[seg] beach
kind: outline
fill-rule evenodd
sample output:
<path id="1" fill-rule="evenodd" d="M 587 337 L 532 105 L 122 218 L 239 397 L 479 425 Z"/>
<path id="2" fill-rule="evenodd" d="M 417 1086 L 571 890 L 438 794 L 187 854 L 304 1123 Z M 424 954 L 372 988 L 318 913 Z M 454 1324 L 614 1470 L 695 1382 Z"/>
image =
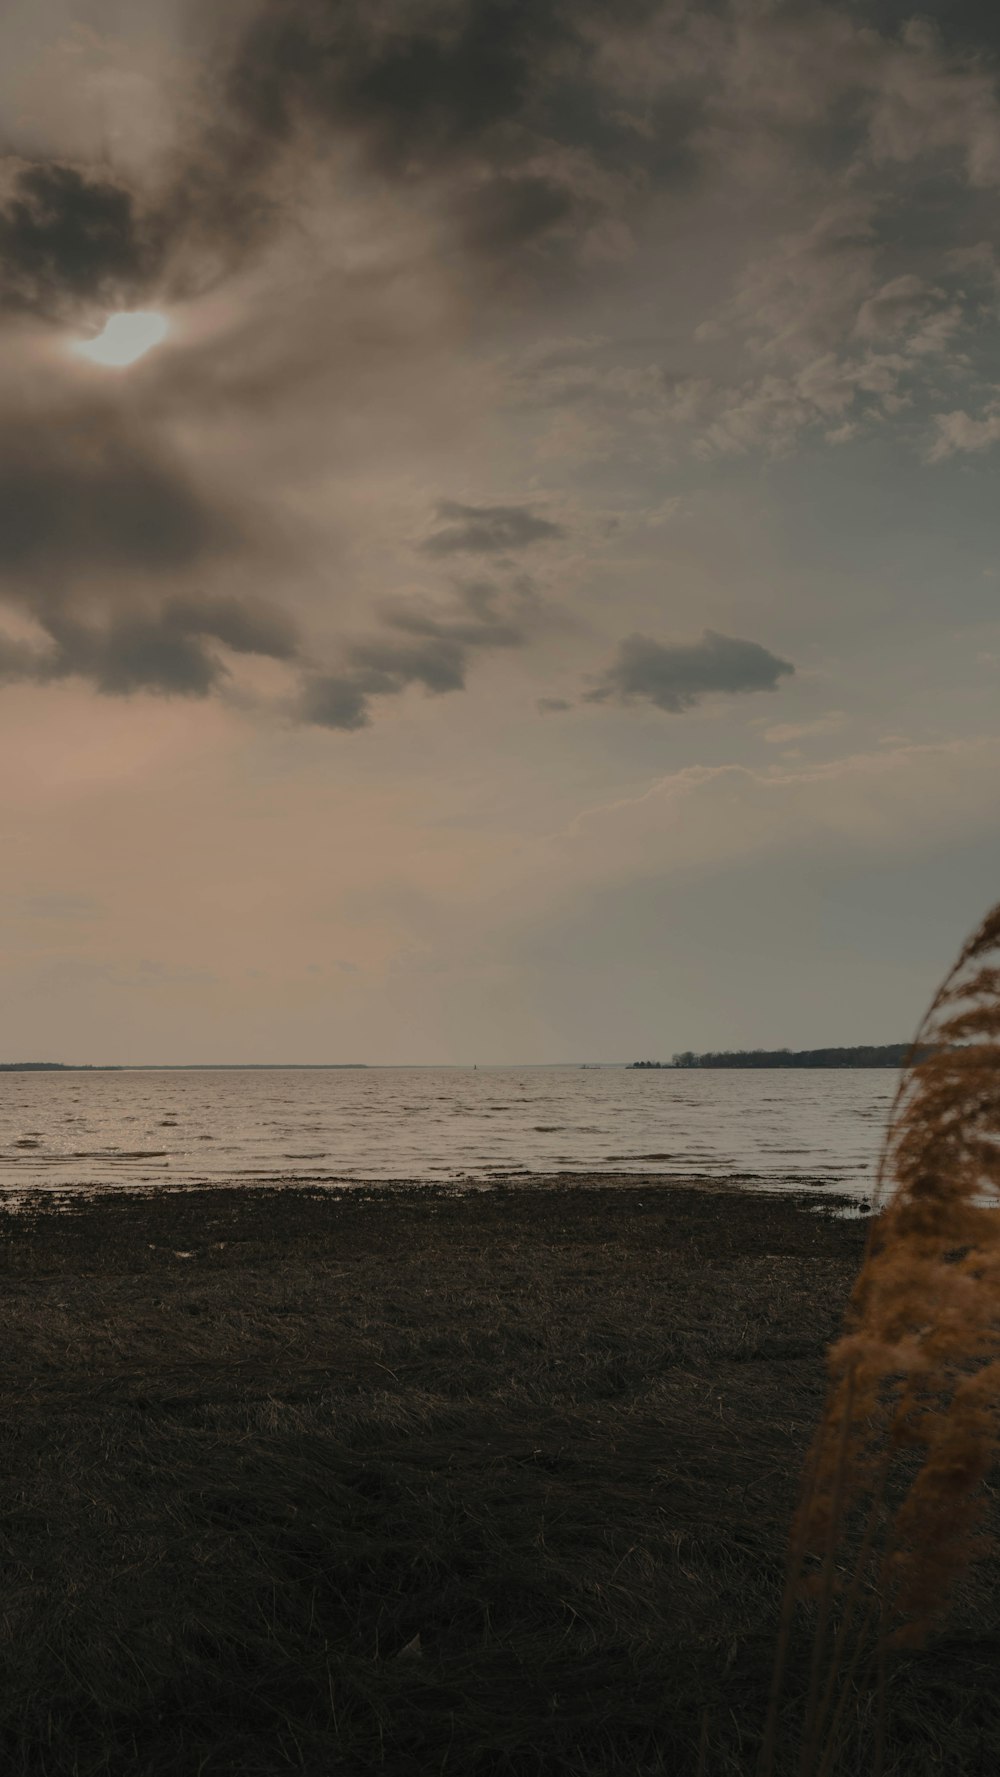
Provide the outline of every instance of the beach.
<path id="1" fill-rule="evenodd" d="M 9 1773 L 275 1773 L 291 1771 L 619 1774 L 752 1771 L 768 1688 L 788 1529 L 803 1455 L 823 1397 L 823 1347 L 838 1329 L 867 1225 L 787 1196 L 750 1195 L 717 1183 L 594 1178 L 462 1194 L 444 1189 L 220 1191 L 82 1196 L 69 1205 L 3 1217 L 4 1667 L 1 1744 Z M 971 1745 L 996 1706 L 984 1684 L 961 1728 Z M 907 1770 L 942 1769 L 915 1743 Z"/>

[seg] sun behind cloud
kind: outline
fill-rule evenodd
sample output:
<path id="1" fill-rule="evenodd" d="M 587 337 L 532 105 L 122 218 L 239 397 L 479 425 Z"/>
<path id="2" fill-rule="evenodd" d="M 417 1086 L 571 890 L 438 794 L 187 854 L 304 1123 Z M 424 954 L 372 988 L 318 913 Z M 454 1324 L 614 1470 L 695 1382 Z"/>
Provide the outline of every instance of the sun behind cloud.
<path id="1" fill-rule="evenodd" d="M 165 316 L 155 311 L 122 311 L 109 316 L 101 333 L 90 339 L 73 341 L 70 348 L 75 354 L 101 366 L 112 368 L 127 368 L 163 341 L 169 331 L 169 324 Z"/>

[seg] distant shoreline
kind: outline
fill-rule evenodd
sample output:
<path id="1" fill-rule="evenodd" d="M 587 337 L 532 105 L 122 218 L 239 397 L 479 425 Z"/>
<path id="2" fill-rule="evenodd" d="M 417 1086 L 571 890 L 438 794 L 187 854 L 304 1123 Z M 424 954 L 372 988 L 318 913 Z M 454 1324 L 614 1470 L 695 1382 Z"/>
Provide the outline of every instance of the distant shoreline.
<path id="1" fill-rule="evenodd" d="M 270 1063 L 252 1064 L 214 1063 L 146 1064 L 135 1063 L 115 1064 L 77 1064 L 57 1062 L 19 1062 L 15 1063 L 0 1063 L 0 1073 L 45 1073 L 133 1071 L 337 1071 L 366 1069 L 369 1065 L 364 1063 Z"/>
<path id="2" fill-rule="evenodd" d="M 632 1065 L 638 1067 L 670 1065 L 678 1069 L 707 1068 L 866 1068 L 881 1067 L 898 1069 L 906 1063 L 912 1052 L 912 1043 L 864 1045 L 804 1050 L 749 1050 L 696 1053 L 688 1051 L 674 1054 L 671 1064 L 637 1063 Z M 931 1051 L 925 1047 L 918 1052 L 921 1058 Z"/>
<path id="3" fill-rule="evenodd" d="M 670 1061 L 528 1062 L 456 1062 L 312 1063 L 283 1061 L 270 1063 L 190 1062 L 174 1063 L 71 1063 L 52 1061 L 0 1062 L 0 1074 L 43 1074 L 129 1072 L 219 1072 L 390 1071 L 401 1069 L 416 1071 L 499 1071 L 510 1070 L 543 1071 L 547 1069 L 597 1071 L 680 1071 L 696 1069 L 839 1069 L 902 1068 L 911 1052 L 909 1044 L 814 1050 L 761 1050 L 697 1053 L 688 1051 L 675 1054 Z"/>

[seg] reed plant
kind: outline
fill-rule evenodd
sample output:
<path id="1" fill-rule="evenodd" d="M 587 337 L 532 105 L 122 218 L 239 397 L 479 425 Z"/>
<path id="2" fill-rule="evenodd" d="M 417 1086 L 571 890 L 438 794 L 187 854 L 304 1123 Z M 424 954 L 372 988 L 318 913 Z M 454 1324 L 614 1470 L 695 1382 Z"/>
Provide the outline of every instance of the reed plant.
<path id="1" fill-rule="evenodd" d="M 893 1102 L 880 1159 L 870 1236 L 841 1337 L 828 1350 L 829 1389 L 792 1534 L 789 1574 L 760 1770 L 767 1777 L 780 1767 L 803 1777 L 824 1777 L 841 1766 L 849 1716 L 864 1696 L 872 1703 L 870 1770 L 877 1775 L 885 1765 L 887 1675 L 896 1651 L 917 1648 L 946 1612 L 965 1570 L 988 1546 L 989 1477 L 1000 1452 L 1000 1040 L 1000 904 L 968 940 L 921 1022 Z M 802 1601 L 806 1599 L 812 1635 L 797 1761 L 777 1746 L 787 1714 L 787 1681 Z"/>

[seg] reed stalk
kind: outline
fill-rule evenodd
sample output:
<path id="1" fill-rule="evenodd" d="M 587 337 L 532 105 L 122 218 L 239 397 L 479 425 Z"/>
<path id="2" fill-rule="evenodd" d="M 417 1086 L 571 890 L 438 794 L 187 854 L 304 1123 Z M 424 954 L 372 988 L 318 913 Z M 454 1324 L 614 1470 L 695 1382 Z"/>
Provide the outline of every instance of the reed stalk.
<path id="1" fill-rule="evenodd" d="M 879 1161 L 873 1221 L 842 1335 L 828 1352 L 829 1387 L 792 1536 L 788 1580 L 759 1772 L 769 1777 L 777 1770 L 777 1725 L 787 1677 L 797 1600 L 815 1598 L 813 1639 L 796 1777 L 825 1777 L 835 1768 L 838 1742 L 861 1672 L 875 1674 L 875 1771 L 884 1761 L 887 1674 L 893 1649 L 919 1646 L 947 1610 L 958 1580 L 985 1546 L 986 1479 L 1000 1454 L 1000 1150 L 1000 904 L 968 940 L 920 1023 L 895 1095 Z"/>

